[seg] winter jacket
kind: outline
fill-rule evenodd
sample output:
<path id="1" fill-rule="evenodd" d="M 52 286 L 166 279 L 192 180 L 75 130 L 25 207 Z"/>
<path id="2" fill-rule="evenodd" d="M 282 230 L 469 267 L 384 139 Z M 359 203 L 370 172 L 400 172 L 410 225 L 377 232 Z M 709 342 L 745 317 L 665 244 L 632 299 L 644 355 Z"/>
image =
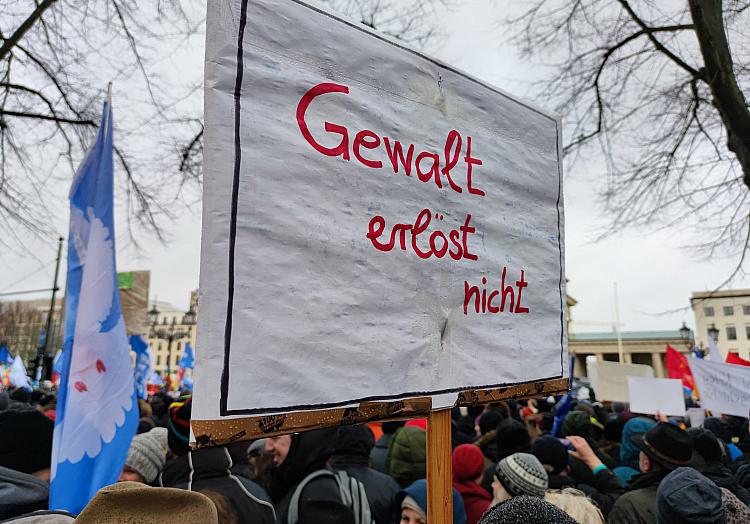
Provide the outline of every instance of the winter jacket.
<path id="1" fill-rule="evenodd" d="M 47 509 L 49 496 L 49 483 L 32 475 L 9 469 L 4 467 L 0 467 L 0 520 L 14 517 L 38 510 Z"/>
<path id="2" fill-rule="evenodd" d="M 477 524 L 483 515 L 491 505 L 492 497 L 485 489 L 475 482 L 453 480 L 453 487 L 462 497 L 467 518 L 467 524 Z"/>
<path id="3" fill-rule="evenodd" d="M 426 432 L 420 428 L 412 426 L 405 426 L 396 431 L 387 456 L 386 467 L 387 473 L 397 481 L 401 487 L 405 487 L 417 480 L 426 478 Z"/>
<path id="4" fill-rule="evenodd" d="M 623 494 L 624 489 L 617 478 L 612 471 L 608 469 L 604 469 L 591 476 L 589 483 L 578 482 L 572 477 L 553 474 L 549 474 L 549 489 L 562 489 L 568 487 L 574 488 L 581 491 L 597 505 L 606 518 L 616 501 Z"/>
<path id="5" fill-rule="evenodd" d="M 745 488 L 740 485 L 735 475 L 725 466 L 720 462 L 715 462 L 707 462 L 705 466 L 701 471 L 703 475 L 712 481 L 720 488 L 725 488 L 732 492 L 743 504 L 750 507 L 750 492 Z"/>
<path id="6" fill-rule="evenodd" d="M 373 468 L 378 471 L 386 474 L 386 462 L 388 450 L 395 434 L 391 433 L 388 434 L 384 433 L 377 441 L 371 452 L 370 456 Z"/>
<path id="7" fill-rule="evenodd" d="M 326 428 L 292 435 L 292 439 L 288 453 L 283 463 L 271 470 L 271 495 L 276 511 L 276 516 L 278 524 L 286 524 L 291 500 L 296 488 L 306 477 L 319 470 L 327 468 L 327 463 L 333 453 L 337 432 L 336 428 Z M 306 484 L 301 494 L 297 510 L 300 520 L 305 515 L 304 504 L 309 501 L 325 501 L 338 504 L 342 504 L 339 486 L 335 479 L 330 476 L 321 476 L 313 479 Z"/>
<path id="8" fill-rule="evenodd" d="M 392 524 L 395 512 L 395 499 L 400 489 L 399 485 L 394 479 L 383 473 L 374 470 L 369 467 L 369 458 L 375 444 L 374 437 L 370 429 L 365 424 L 356 426 L 344 426 L 339 428 L 332 461 L 332 465 L 334 469 L 345 471 L 349 476 L 356 479 L 362 483 L 366 493 L 372 517 L 376 524 Z"/>
<path id="9" fill-rule="evenodd" d="M 617 499 L 607 518 L 607 524 L 651 524 L 656 522 L 656 504 L 657 490 L 661 480 L 670 472 L 666 471 L 653 471 L 634 477 L 628 487 L 628 491 Z"/>
<path id="10" fill-rule="evenodd" d="M 247 478 L 238 475 L 232 472 L 233 462 L 226 447 L 215 447 L 196 450 L 168 462 L 158 478 L 158 485 L 164 487 L 182 488 L 193 491 L 210 490 L 225 496 L 232 506 L 240 522 L 250 522 L 262 524 L 275 524 L 274 510 L 268 495 L 259 485 Z"/>

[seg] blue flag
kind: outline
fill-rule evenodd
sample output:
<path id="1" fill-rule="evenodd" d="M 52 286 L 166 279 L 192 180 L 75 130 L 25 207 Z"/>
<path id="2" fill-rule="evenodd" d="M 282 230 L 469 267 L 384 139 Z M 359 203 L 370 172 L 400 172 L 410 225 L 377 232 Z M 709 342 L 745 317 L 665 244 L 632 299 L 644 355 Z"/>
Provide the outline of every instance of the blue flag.
<path id="1" fill-rule="evenodd" d="M 134 378 L 136 393 L 141 399 L 146 399 L 148 395 L 147 390 L 147 382 L 151 369 L 151 356 L 148 344 L 143 336 L 134 335 L 130 337 L 130 345 L 136 356 L 135 359 Z"/>
<path id="2" fill-rule="evenodd" d="M 6 345 L 2 345 L 0 348 L 0 364 L 12 364 L 14 359 L 12 355 Z"/>
<path id="3" fill-rule="evenodd" d="M 553 423 L 552 436 L 558 437 L 564 420 L 567 414 L 569 413 L 572 406 L 572 392 L 569 392 L 561 398 L 557 403 L 555 407 L 555 414 Z"/>
<path id="4" fill-rule="evenodd" d="M 179 367 L 183 369 L 193 369 L 194 361 L 194 352 L 192 347 L 190 343 L 186 341 L 184 348 L 184 352 L 178 364 Z"/>
<path id="5" fill-rule="evenodd" d="M 65 333 L 62 355 L 60 359 L 61 378 L 53 440 L 49 508 L 79 514 L 99 489 L 118 480 L 138 421 L 138 411 L 129 346 L 119 299 L 115 258 L 115 237 L 113 211 L 112 109 L 109 95 L 103 109 L 102 122 L 95 141 L 87 153 L 74 178 L 70 193 L 70 223 L 67 258 Z"/>

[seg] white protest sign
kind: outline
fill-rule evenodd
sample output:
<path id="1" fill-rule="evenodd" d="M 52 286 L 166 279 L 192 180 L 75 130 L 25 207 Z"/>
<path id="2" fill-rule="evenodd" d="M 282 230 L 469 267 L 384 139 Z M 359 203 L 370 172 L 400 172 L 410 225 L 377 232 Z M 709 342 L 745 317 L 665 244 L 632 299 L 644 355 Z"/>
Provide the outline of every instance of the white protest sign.
<path id="1" fill-rule="evenodd" d="M 696 428 L 701 427 L 706 418 L 706 414 L 704 408 L 687 408 L 687 415 L 690 421 L 690 426 Z"/>
<path id="2" fill-rule="evenodd" d="M 750 367 L 708 361 L 703 359 L 687 359 L 698 390 L 700 404 L 703 409 L 710 410 L 714 414 L 726 414 L 747 417 L 750 409 Z"/>
<path id="3" fill-rule="evenodd" d="M 681 380 L 676 379 L 649 378 L 632 376 L 627 376 L 629 395 L 630 411 L 634 413 L 647 414 L 655 414 L 659 412 L 665 415 L 684 416 L 686 412 Z"/>
<path id="4" fill-rule="evenodd" d="M 647 365 L 602 361 L 587 358 L 587 374 L 590 379 L 596 399 L 602 401 L 629 402 L 628 376 L 633 376 L 649 378 L 654 378 L 653 368 Z"/>
<path id="5" fill-rule="evenodd" d="M 199 321 L 192 418 L 203 420 L 348 406 L 367 400 L 396 400 L 567 377 L 565 317 L 562 184 L 560 160 L 560 122 L 556 117 L 372 31 L 296 0 L 218 0 L 209 3 L 206 47 L 204 188 Z"/>

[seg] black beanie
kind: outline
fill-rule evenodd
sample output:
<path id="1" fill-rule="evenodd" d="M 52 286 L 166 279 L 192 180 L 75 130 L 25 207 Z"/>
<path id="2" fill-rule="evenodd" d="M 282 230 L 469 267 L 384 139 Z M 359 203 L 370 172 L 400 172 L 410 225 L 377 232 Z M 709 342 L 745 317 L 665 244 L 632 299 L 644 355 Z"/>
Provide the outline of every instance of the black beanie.
<path id="1" fill-rule="evenodd" d="M 691 437 L 694 450 L 707 462 L 721 462 L 723 455 L 722 447 L 718 439 L 711 431 L 701 428 L 689 428 L 686 433 Z"/>
<path id="2" fill-rule="evenodd" d="M 498 459 L 499 460 L 517 452 L 529 452 L 530 448 L 530 437 L 524 424 L 517 420 L 510 418 L 501 421 L 498 425 L 496 431 L 496 440 Z"/>
<path id="3" fill-rule="evenodd" d="M 558 474 L 568 466 L 568 453 L 566 448 L 557 438 L 547 435 L 537 439 L 531 446 L 531 453 L 538 458 L 541 463 L 552 468 L 551 474 Z"/>
<path id="4" fill-rule="evenodd" d="M 176 455 L 180 456 L 188 454 L 190 450 L 189 440 L 192 400 L 190 397 L 183 403 L 178 402 L 173 404 L 169 409 L 168 432 L 168 444 L 171 451 Z"/>
<path id="5" fill-rule="evenodd" d="M 28 410 L 5 410 L 0 413 L 0 466 L 24 473 L 32 473 L 50 468 L 54 425 L 53 421 L 39 411 L 30 409 Z"/>
<path id="6" fill-rule="evenodd" d="M 483 435 L 491 431 L 496 429 L 503 417 L 499 412 L 493 411 L 485 411 L 481 416 L 479 420 L 480 433 Z"/>

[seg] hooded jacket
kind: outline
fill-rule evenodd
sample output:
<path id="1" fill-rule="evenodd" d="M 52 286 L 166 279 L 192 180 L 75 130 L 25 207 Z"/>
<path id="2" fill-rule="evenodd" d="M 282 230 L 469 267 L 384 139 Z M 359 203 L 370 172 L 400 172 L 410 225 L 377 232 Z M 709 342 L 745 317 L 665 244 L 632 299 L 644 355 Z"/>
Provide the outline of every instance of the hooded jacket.
<path id="1" fill-rule="evenodd" d="M 392 524 L 395 509 L 395 499 L 400 489 L 399 485 L 394 479 L 383 473 L 374 470 L 369 467 L 369 457 L 374 444 L 374 437 L 368 426 L 344 426 L 339 429 L 332 465 L 335 469 L 346 471 L 349 476 L 358 480 L 364 485 L 372 517 L 376 524 Z"/>
<path id="2" fill-rule="evenodd" d="M 47 509 L 49 496 L 49 483 L 32 475 L 13 470 L 5 467 L 0 467 L 0 520 L 6 519 L 38 510 Z"/>
<path id="3" fill-rule="evenodd" d="M 240 522 L 251 522 L 261 524 L 273 524 L 275 520 L 274 510 L 269 497 L 265 490 L 251 480 L 238 475 L 232 472 L 233 462 L 227 448 L 223 446 L 192 451 L 167 463 L 158 478 L 158 485 L 162 487 L 183 488 L 191 491 L 212 490 L 224 495 L 230 502 Z"/>
<path id="4" fill-rule="evenodd" d="M 740 485 L 735 475 L 725 466 L 720 462 L 707 462 L 701 473 L 715 483 L 718 487 L 727 489 L 733 493 L 739 500 L 747 506 L 750 506 L 750 492 L 745 488 Z"/>
<path id="5" fill-rule="evenodd" d="M 423 429 L 412 426 L 405 426 L 397 431 L 389 449 L 386 464 L 386 472 L 397 481 L 401 487 L 405 487 L 417 480 L 426 478 L 426 433 Z"/>
<path id="6" fill-rule="evenodd" d="M 327 469 L 327 462 L 332 456 L 336 433 L 336 428 L 326 428 L 293 435 L 288 454 L 281 465 L 271 470 L 271 496 L 276 509 L 277 523 L 286 524 L 290 501 L 297 485 L 309 475 L 321 469 Z M 342 503 L 339 487 L 335 479 L 329 475 L 312 479 L 303 489 L 299 501 L 298 515 L 301 521 L 305 515 L 304 505 L 310 501 L 329 501 L 338 504 Z"/>

